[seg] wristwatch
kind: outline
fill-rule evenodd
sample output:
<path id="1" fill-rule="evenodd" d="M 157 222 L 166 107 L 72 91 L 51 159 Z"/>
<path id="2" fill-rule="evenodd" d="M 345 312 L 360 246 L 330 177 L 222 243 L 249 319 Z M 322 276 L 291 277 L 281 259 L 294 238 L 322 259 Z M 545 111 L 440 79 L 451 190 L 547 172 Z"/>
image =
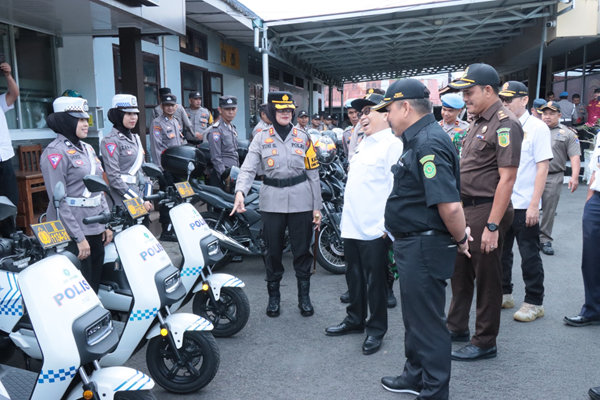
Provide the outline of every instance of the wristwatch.
<path id="1" fill-rule="evenodd" d="M 498 230 L 498 225 L 494 223 L 487 223 L 486 226 L 490 232 L 494 232 Z"/>
<path id="2" fill-rule="evenodd" d="M 469 236 L 466 232 L 465 235 L 463 239 L 459 241 L 456 241 L 453 236 L 451 238 L 454 243 L 458 245 L 461 245 L 467 242 Z"/>

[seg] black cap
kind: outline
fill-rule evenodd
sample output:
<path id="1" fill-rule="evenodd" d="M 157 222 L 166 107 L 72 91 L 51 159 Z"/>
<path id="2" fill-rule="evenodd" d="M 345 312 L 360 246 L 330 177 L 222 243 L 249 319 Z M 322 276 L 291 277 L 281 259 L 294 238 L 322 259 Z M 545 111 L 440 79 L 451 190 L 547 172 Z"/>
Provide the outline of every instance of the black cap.
<path id="1" fill-rule="evenodd" d="M 298 115 L 298 119 L 300 117 L 307 116 L 308 116 L 308 115 L 307 111 L 303 110 L 301 110 Z"/>
<path id="2" fill-rule="evenodd" d="M 507 81 L 502 87 L 500 93 L 499 91 L 499 96 L 506 97 L 511 97 L 515 98 L 528 96 L 528 90 L 527 86 L 520 82 L 516 81 Z"/>
<path id="3" fill-rule="evenodd" d="M 356 99 L 351 102 L 351 107 L 357 110 L 357 111 L 361 111 L 365 106 L 374 106 L 380 103 L 384 99 L 384 95 L 382 94 L 371 93 L 366 95 L 363 99 Z"/>
<path id="4" fill-rule="evenodd" d="M 324 116 L 324 119 L 327 120 L 331 120 L 332 118 L 332 116 L 328 114 Z"/>
<path id="5" fill-rule="evenodd" d="M 454 89 L 463 89 L 478 85 L 486 86 L 489 85 L 497 88 L 500 84 L 500 79 L 496 70 L 490 65 L 483 63 L 476 63 L 468 66 L 461 77 L 457 80 L 450 83 L 449 86 Z"/>
<path id="6" fill-rule="evenodd" d="M 544 105 L 538 108 L 538 111 L 544 111 L 545 109 L 549 109 L 555 111 L 561 112 L 561 109 L 560 104 L 554 101 L 549 101 Z"/>
<path id="7" fill-rule="evenodd" d="M 170 94 L 172 93 L 171 89 L 167 87 L 164 87 L 159 89 L 159 96 L 161 97 L 165 95 Z"/>
<path id="8" fill-rule="evenodd" d="M 382 101 L 371 109 L 383 112 L 386 106 L 397 100 L 422 99 L 428 99 L 430 95 L 430 91 L 420 80 L 410 78 L 406 79 L 403 79 L 393 82 L 388 88 Z"/>
<path id="9" fill-rule="evenodd" d="M 189 93 L 189 98 L 202 98 L 202 96 L 199 91 L 194 91 Z"/>
<path id="10" fill-rule="evenodd" d="M 161 103 L 164 104 L 177 104 L 177 100 L 176 96 L 170 93 L 161 96 Z"/>
<path id="11" fill-rule="evenodd" d="M 339 121 L 339 118 L 337 114 L 336 114 L 332 116 L 332 119 L 337 121 L 338 119 Z"/>
<path id="12" fill-rule="evenodd" d="M 222 108 L 232 108 L 237 107 L 237 98 L 234 96 L 223 96 L 219 97 L 219 107 Z"/>
<path id="13" fill-rule="evenodd" d="M 367 90 L 367 94 L 377 94 L 384 95 L 385 93 L 385 91 L 379 88 L 370 88 Z"/>
<path id="14" fill-rule="evenodd" d="M 314 113 L 316 114 L 313 114 L 312 119 L 320 119 L 320 117 L 318 113 Z"/>
<path id="15" fill-rule="evenodd" d="M 274 104 L 276 109 L 288 109 L 286 108 L 296 109 L 292 98 L 293 97 L 290 92 L 282 91 L 274 91 L 268 93 L 268 97 L 267 99 L 268 103 Z"/>

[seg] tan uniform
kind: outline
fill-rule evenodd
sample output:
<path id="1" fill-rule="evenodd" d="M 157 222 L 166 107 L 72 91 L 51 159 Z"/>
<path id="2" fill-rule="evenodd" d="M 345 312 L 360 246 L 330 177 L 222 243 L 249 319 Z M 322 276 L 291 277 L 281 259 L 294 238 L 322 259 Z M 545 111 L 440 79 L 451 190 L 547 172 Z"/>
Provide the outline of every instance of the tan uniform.
<path id="1" fill-rule="evenodd" d="M 64 135 L 58 134 L 57 138 L 49 144 L 42 154 L 40 163 L 48 196 L 50 200 L 47 211 L 47 221 L 56 220 L 56 212 L 52 200 L 55 186 L 60 180 L 64 185 L 67 198 L 60 203 L 60 218 L 71 238 L 79 242 L 83 241 L 85 237 L 102 233 L 106 228 L 101 224 L 84 225 L 82 221 L 86 217 L 95 216 L 103 212 L 109 211 L 103 192 L 90 193 L 85 187 L 82 178 L 90 173 L 101 177 L 103 172 L 101 164 L 92 147 L 84 142 L 80 142 L 84 150 L 72 144 Z"/>
<path id="2" fill-rule="evenodd" d="M 188 142 L 197 144 L 201 143 L 206 139 L 200 140 L 195 136 L 195 133 L 199 133 L 204 136 L 209 127 L 213 123 L 213 119 L 212 115 L 208 109 L 201 107 L 195 111 L 189 107 L 185 109 L 192 126 L 193 138 L 191 132 L 185 135 Z"/>
<path id="3" fill-rule="evenodd" d="M 141 166 L 144 160 L 144 154 L 138 134 L 132 134 L 130 139 L 113 127 L 111 132 L 103 138 L 100 146 L 100 150 L 112 195 L 117 205 L 123 205 L 123 198 L 131 198 L 140 196 L 139 179 L 142 174 Z"/>
<path id="4" fill-rule="evenodd" d="M 219 121 L 212 125 L 206 138 L 209 143 L 210 152 L 213 168 L 216 172 L 218 178 L 228 168 L 235 166 L 239 166 L 239 154 L 237 153 L 238 143 L 238 135 L 235 126 L 232 124 L 227 124 L 223 121 Z"/>
<path id="5" fill-rule="evenodd" d="M 175 118 L 170 119 L 165 116 L 161 116 L 153 120 L 151 130 L 150 139 L 152 150 L 152 161 L 162 169 L 160 156 L 164 150 L 170 147 L 182 145 L 183 143 L 183 138 L 181 130 L 181 126 Z"/>
<path id="6" fill-rule="evenodd" d="M 272 127 L 268 130 L 260 132 L 251 143 L 248 154 L 240 170 L 235 190 L 247 194 L 250 188 L 259 166 L 262 166 L 266 178 L 281 179 L 293 178 L 306 172 L 308 179 L 296 185 L 281 188 L 262 184 L 260 191 L 260 207 L 261 211 L 276 213 L 295 213 L 321 209 L 322 205 L 320 181 L 317 163 L 306 161 L 314 151 L 309 135 L 293 127 L 284 142 Z"/>

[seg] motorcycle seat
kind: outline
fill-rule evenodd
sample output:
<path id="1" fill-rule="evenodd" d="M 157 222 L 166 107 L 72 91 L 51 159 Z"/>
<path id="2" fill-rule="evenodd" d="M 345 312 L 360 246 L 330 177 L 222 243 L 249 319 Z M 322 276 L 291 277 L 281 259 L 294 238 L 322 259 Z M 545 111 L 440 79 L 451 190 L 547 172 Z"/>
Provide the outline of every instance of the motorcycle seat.
<path id="1" fill-rule="evenodd" d="M 219 188 L 214 186 L 204 185 L 203 184 L 202 189 L 203 190 L 221 197 L 225 200 L 229 202 L 234 203 L 235 199 L 235 196 L 226 192 Z"/>

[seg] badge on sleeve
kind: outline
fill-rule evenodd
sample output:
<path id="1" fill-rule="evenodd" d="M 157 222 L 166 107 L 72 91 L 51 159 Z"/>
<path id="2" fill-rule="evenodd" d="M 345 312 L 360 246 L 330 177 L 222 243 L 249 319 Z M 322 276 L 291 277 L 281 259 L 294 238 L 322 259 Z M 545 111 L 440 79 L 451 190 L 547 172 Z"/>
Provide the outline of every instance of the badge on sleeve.
<path id="1" fill-rule="evenodd" d="M 431 154 L 433 155 L 427 155 L 421 158 L 419 161 L 423 166 L 423 169 L 425 177 L 429 179 L 435 177 L 437 171 L 436 170 L 435 164 L 433 162 L 435 158 L 435 155 Z"/>
<path id="2" fill-rule="evenodd" d="M 501 128 L 496 131 L 497 132 L 499 145 L 502 147 L 506 147 L 509 146 L 510 142 L 510 137 L 509 132 L 510 134 L 510 128 Z"/>
<path id="3" fill-rule="evenodd" d="M 62 158 L 62 155 L 58 154 L 51 154 L 47 156 L 54 170 L 56 169 L 58 165 Z"/>
<path id="4" fill-rule="evenodd" d="M 154 133 L 156 137 L 160 136 L 161 131 L 161 127 L 159 126 L 154 126 Z"/>
<path id="5" fill-rule="evenodd" d="M 213 138 L 215 142 L 219 140 L 220 136 L 221 135 L 217 133 L 213 133 Z"/>
<path id="6" fill-rule="evenodd" d="M 105 146 L 110 156 L 112 157 L 117 147 L 115 143 L 107 143 Z"/>

